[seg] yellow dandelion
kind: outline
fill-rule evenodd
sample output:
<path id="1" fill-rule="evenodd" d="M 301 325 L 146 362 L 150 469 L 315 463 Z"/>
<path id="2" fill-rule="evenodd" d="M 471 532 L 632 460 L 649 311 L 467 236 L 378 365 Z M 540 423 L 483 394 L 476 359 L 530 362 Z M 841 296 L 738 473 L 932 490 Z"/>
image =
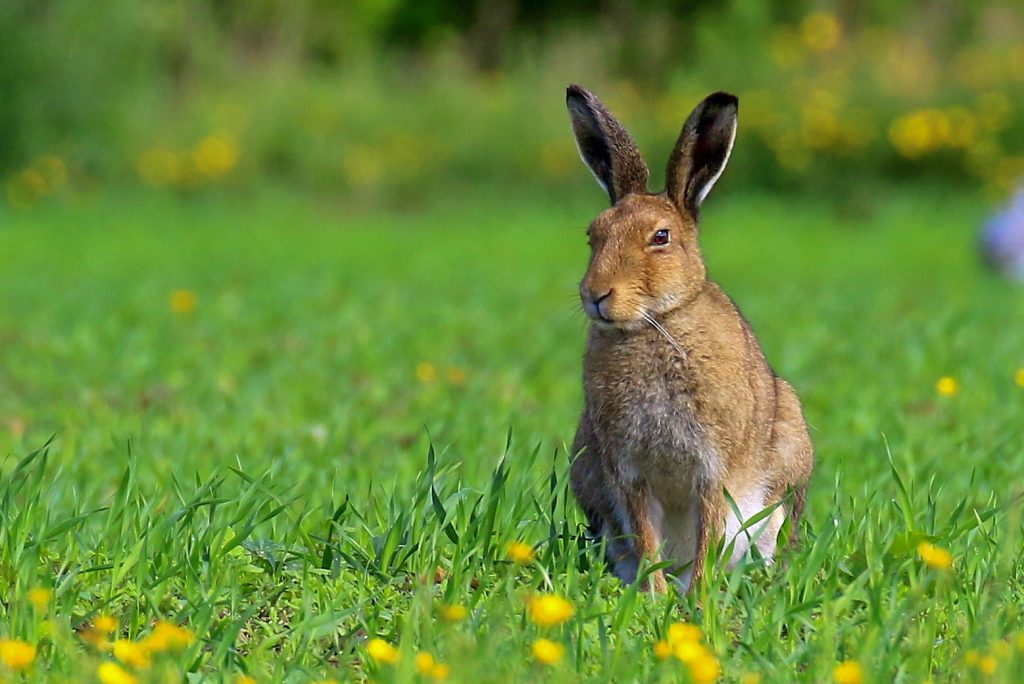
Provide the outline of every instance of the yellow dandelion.
<path id="1" fill-rule="evenodd" d="M 92 629 L 102 634 L 109 634 L 115 632 L 118 628 L 118 624 L 116 619 L 109 615 L 101 614 L 95 618 L 92 624 Z"/>
<path id="2" fill-rule="evenodd" d="M 160 620 L 154 626 L 150 634 L 145 637 L 141 642 L 144 648 L 151 652 L 160 652 L 170 650 L 175 650 L 188 647 L 195 641 L 195 634 L 190 630 L 165 620 Z"/>
<path id="3" fill-rule="evenodd" d="M 1018 650 L 1024 652 L 1024 632 L 1016 637 L 1016 645 Z"/>
<path id="4" fill-rule="evenodd" d="M 948 550 L 934 545 L 928 542 L 921 542 L 918 546 L 918 553 L 925 564 L 932 568 L 942 570 L 951 570 L 953 563 L 952 556 Z"/>
<path id="5" fill-rule="evenodd" d="M 458 604 L 446 604 L 439 607 L 439 612 L 443 620 L 450 622 L 458 622 L 466 618 L 468 611 L 466 607 Z"/>
<path id="6" fill-rule="evenodd" d="M 123 663 L 137 669 L 148 669 L 151 665 L 151 659 L 148 650 L 140 644 L 126 639 L 117 639 L 113 645 L 113 653 L 116 658 Z"/>
<path id="7" fill-rule="evenodd" d="M 654 644 L 653 651 L 656 658 L 660 660 L 664 660 L 672 656 L 673 652 L 672 644 L 665 640 L 659 640 Z"/>
<path id="8" fill-rule="evenodd" d="M 204 176 L 213 177 L 222 176 L 232 171 L 236 166 L 239 155 L 238 145 L 233 136 L 225 134 L 216 134 L 205 137 L 192 152 L 192 160 L 197 171 Z"/>
<path id="9" fill-rule="evenodd" d="M 388 664 L 394 664 L 398 662 L 400 658 L 400 654 L 399 650 L 385 640 L 378 638 L 368 641 L 367 650 L 370 656 L 379 663 Z"/>
<path id="10" fill-rule="evenodd" d="M 959 384 L 957 380 L 950 376 L 944 376 L 939 379 L 936 384 L 936 389 L 939 394 L 944 397 L 952 397 L 958 394 L 960 390 Z"/>
<path id="11" fill-rule="evenodd" d="M 743 674 L 740 678 L 740 684 L 761 684 L 762 678 L 760 673 L 748 673 Z"/>
<path id="12" fill-rule="evenodd" d="M 863 671 L 858 661 L 848 660 L 837 665 L 833 672 L 833 678 L 836 684 L 863 684 Z"/>
<path id="13" fill-rule="evenodd" d="M 421 362 L 416 366 L 415 373 L 418 380 L 423 383 L 433 383 L 437 378 L 437 371 L 434 365 L 428 362 Z"/>
<path id="14" fill-rule="evenodd" d="M 100 664 L 97 670 L 97 675 L 102 684 L 137 684 L 137 678 L 113 662 L 106 661 Z"/>
<path id="15" fill-rule="evenodd" d="M 468 375 L 465 369 L 458 367 L 453 367 L 448 369 L 447 375 L 449 383 L 456 386 L 460 386 L 466 383 Z"/>
<path id="16" fill-rule="evenodd" d="M 1024 366 L 1016 371 L 1015 378 L 1015 382 L 1018 387 L 1024 388 Z"/>
<path id="17" fill-rule="evenodd" d="M 54 593 L 50 589 L 41 587 L 31 589 L 28 593 L 28 599 L 35 609 L 41 612 L 47 609 Z"/>
<path id="18" fill-rule="evenodd" d="M 674 645 L 683 642 L 690 642 L 699 643 L 702 637 L 702 632 L 700 628 L 695 625 L 684 623 L 675 623 L 669 626 L 667 638 L 670 644 Z"/>
<path id="19" fill-rule="evenodd" d="M 532 645 L 532 650 L 534 658 L 541 663 L 549 666 L 558 664 L 562 659 L 564 655 L 564 646 L 560 644 L 545 638 L 541 638 L 534 641 Z"/>
<path id="20" fill-rule="evenodd" d="M 184 315 L 192 314 L 196 307 L 198 298 L 195 291 L 186 289 L 179 289 L 172 292 L 169 298 L 169 307 L 174 314 Z"/>
<path id="21" fill-rule="evenodd" d="M 439 682 L 447 680 L 450 675 L 450 668 L 447 664 L 441 663 L 435 663 L 429 674 L 432 679 Z"/>
<path id="22" fill-rule="evenodd" d="M 534 562 L 535 556 L 532 547 L 520 541 L 511 541 L 506 548 L 506 557 L 518 564 L 528 564 Z"/>
<path id="23" fill-rule="evenodd" d="M 987 655 L 980 658 L 977 664 L 979 671 L 986 675 L 992 675 L 996 671 L 998 664 L 997 659 L 991 655 Z"/>
<path id="24" fill-rule="evenodd" d="M 434 657 L 428 652 L 420 652 L 416 654 L 414 661 L 417 673 L 425 676 L 430 674 L 436 663 Z"/>
<path id="25" fill-rule="evenodd" d="M 822 53 L 830 51 L 838 45 L 842 32 L 841 24 L 833 14 L 822 12 L 816 12 L 805 17 L 801 23 L 800 30 L 801 42 L 811 51 Z"/>
<path id="26" fill-rule="evenodd" d="M 530 599 L 528 605 L 528 613 L 531 621 L 542 627 L 552 627 L 563 623 L 574 615 L 574 608 L 571 602 L 560 596 L 552 594 L 541 594 Z"/>
<path id="27" fill-rule="evenodd" d="M 711 684 L 716 681 L 721 675 L 721 666 L 717 657 L 709 653 L 705 653 L 689 665 L 691 678 L 695 684 Z"/>
<path id="28" fill-rule="evenodd" d="M 36 646 L 26 642 L 18 640 L 0 640 L 0 660 L 6 667 L 16 671 L 21 671 L 26 669 L 34 662 L 36 655 Z"/>
<path id="29" fill-rule="evenodd" d="M 695 663 L 700 658 L 705 656 L 707 650 L 700 643 L 692 641 L 681 641 L 673 644 L 673 655 L 680 661 L 688 665 Z"/>
<path id="30" fill-rule="evenodd" d="M 964 658 L 965 662 L 969 665 L 977 665 L 980 660 L 980 653 L 975 649 L 970 649 L 964 653 Z"/>
<path id="31" fill-rule="evenodd" d="M 257 680 L 250 676 L 243 674 L 239 674 L 235 679 L 236 684 L 257 684 Z"/>

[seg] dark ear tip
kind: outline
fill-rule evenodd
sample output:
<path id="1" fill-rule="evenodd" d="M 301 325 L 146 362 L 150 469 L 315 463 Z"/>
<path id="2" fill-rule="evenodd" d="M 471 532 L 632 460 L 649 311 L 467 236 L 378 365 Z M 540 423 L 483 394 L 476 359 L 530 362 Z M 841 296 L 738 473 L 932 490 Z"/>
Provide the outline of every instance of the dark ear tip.
<path id="1" fill-rule="evenodd" d="M 738 97 L 730 93 L 722 91 L 718 91 L 706 97 L 703 104 L 723 108 L 733 108 L 738 110 Z"/>
<path id="2" fill-rule="evenodd" d="M 587 100 L 590 93 L 584 88 L 576 84 L 570 84 L 566 89 L 566 99 L 567 103 L 575 99 Z"/>

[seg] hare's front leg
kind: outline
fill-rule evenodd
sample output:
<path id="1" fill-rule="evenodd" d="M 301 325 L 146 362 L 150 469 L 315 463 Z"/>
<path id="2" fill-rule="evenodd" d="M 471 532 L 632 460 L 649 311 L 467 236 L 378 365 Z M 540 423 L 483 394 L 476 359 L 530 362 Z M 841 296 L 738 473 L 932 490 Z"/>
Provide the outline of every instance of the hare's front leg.
<path id="1" fill-rule="evenodd" d="M 717 541 L 724 527 L 727 505 L 721 487 L 717 485 L 710 485 L 700 498 L 700 513 L 697 548 L 690 571 L 691 579 L 687 590 L 692 590 L 703 577 L 705 569 L 706 560 L 711 544 Z"/>
<path id="2" fill-rule="evenodd" d="M 618 505 L 627 530 L 633 540 L 634 553 L 637 560 L 646 559 L 653 564 L 659 561 L 659 552 L 662 541 L 651 517 L 650 495 L 645 484 L 641 482 L 620 485 L 620 495 Z M 660 593 L 665 592 L 667 587 L 663 571 L 659 569 L 649 574 L 645 585 Z"/>

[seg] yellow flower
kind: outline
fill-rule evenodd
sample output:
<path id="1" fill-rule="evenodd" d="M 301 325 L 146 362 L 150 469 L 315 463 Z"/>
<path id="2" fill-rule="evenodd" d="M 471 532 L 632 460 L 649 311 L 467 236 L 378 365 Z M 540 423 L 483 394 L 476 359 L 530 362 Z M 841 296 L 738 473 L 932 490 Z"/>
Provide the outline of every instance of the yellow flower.
<path id="1" fill-rule="evenodd" d="M 556 665 L 562 660 L 564 653 L 564 646 L 560 644 L 545 638 L 540 638 L 533 642 L 532 649 L 534 658 L 539 662 L 545 665 Z"/>
<path id="2" fill-rule="evenodd" d="M 452 385 L 459 386 L 463 385 L 466 382 L 468 375 L 465 369 L 458 367 L 453 367 L 448 369 L 447 376 L 449 381 Z"/>
<path id="3" fill-rule="evenodd" d="M 978 662 L 977 667 L 984 675 L 990 675 L 994 673 L 997 668 L 998 663 L 995 657 L 991 655 L 988 655 L 981 658 Z"/>
<path id="4" fill-rule="evenodd" d="M 969 649 L 971 650 L 966 651 L 964 655 L 965 662 L 969 665 L 977 665 L 980 659 L 980 655 L 978 651 L 974 649 Z"/>
<path id="5" fill-rule="evenodd" d="M 841 663 L 834 669 L 833 677 L 836 684 L 862 684 L 863 680 L 863 673 L 860 664 L 856 661 L 849 660 Z"/>
<path id="6" fill-rule="evenodd" d="M 257 684 L 257 680 L 254 678 L 244 674 L 239 674 L 236 678 L 236 684 Z"/>
<path id="7" fill-rule="evenodd" d="M 28 599 L 35 609 L 41 612 L 45 610 L 48 606 L 53 594 L 53 592 L 49 589 L 41 587 L 31 589 L 28 593 Z"/>
<path id="8" fill-rule="evenodd" d="M 668 658 L 672 655 L 673 651 L 671 644 L 667 641 L 663 640 L 659 640 L 654 644 L 653 651 L 656 658 L 660 660 L 664 660 Z"/>
<path id="9" fill-rule="evenodd" d="M 740 684 L 761 684 L 762 678 L 759 673 L 746 673 L 741 676 L 740 680 Z"/>
<path id="10" fill-rule="evenodd" d="M 415 371 L 416 377 L 423 383 L 429 383 L 434 382 L 437 378 L 437 372 L 435 366 L 428 362 L 422 362 L 417 365 Z"/>
<path id="11" fill-rule="evenodd" d="M 103 684 L 137 684 L 138 679 L 113 662 L 106 661 L 99 665 L 97 672 L 97 676 Z"/>
<path id="12" fill-rule="evenodd" d="M 398 662 L 400 658 L 400 654 L 399 650 L 381 638 L 376 638 L 369 641 L 367 648 L 369 655 L 377 661 L 384 664 L 394 664 Z"/>
<path id="13" fill-rule="evenodd" d="M 441 663 L 435 663 L 430 672 L 430 677 L 434 680 L 440 682 L 446 680 L 450 675 L 450 668 L 448 665 Z"/>
<path id="14" fill-rule="evenodd" d="M 1016 637 L 1016 643 L 1018 650 L 1024 652 L 1024 632 Z"/>
<path id="15" fill-rule="evenodd" d="M 528 564 L 533 562 L 535 557 L 533 550 L 530 546 L 520 541 L 511 541 L 506 548 L 506 554 L 507 558 L 519 564 Z"/>
<path id="16" fill-rule="evenodd" d="M 238 145 L 233 137 L 225 134 L 208 136 L 203 139 L 192 153 L 192 160 L 197 171 L 204 176 L 215 177 L 224 175 L 232 171 L 236 166 L 239 155 Z"/>
<path id="17" fill-rule="evenodd" d="M 936 390 L 941 396 L 948 397 L 952 397 L 959 393 L 959 383 L 955 378 L 948 376 L 944 376 L 939 379 L 936 384 Z"/>
<path id="18" fill-rule="evenodd" d="M 114 632 L 117 630 L 118 626 L 116 619 L 109 615 L 103 614 L 97 616 L 93 622 L 92 627 L 94 630 L 102 634 L 109 634 Z"/>
<path id="19" fill-rule="evenodd" d="M 193 313 L 197 304 L 197 295 L 194 291 L 185 289 L 180 289 L 172 292 L 169 299 L 169 305 L 172 312 L 181 315 L 185 315 Z"/>
<path id="20" fill-rule="evenodd" d="M 155 625 L 150 634 L 143 639 L 141 643 L 144 648 L 151 652 L 158 652 L 175 649 L 185 648 L 195 641 L 195 634 L 187 628 L 179 626 L 168 621 L 160 620 Z"/>
<path id="21" fill-rule="evenodd" d="M 558 595 L 550 594 L 542 594 L 530 599 L 528 605 L 528 613 L 531 620 L 536 624 L 542 627 L 552 627 L 563 623 L 574 615 L 574 609 L 572 603 Z"/>
<path id="22" fill-rule="evenodd" d="M 695 625 L 684 623 L 675 623 L 669 626 L 667 639 L 670 644 L 675 645 L 682 642 L 692 642 L 699 643 L 702 637 L 701 629 Z"/>
<path id="23" fill-rule="evenodd" d="M 417 673 L 424 675 L 430 674 L 436 662 L 433 656 L 428 652 L 420 652 L 416 654 L 414 661 Z"/>
<path id="24" fill-rule="evenodd" d="M 918 546 L 918 552 L 921 558 L 929 567 L 941 570 L 950 570 L 953 564 L 952 557 L 949 551 L 943 548 L 939 547 L 927 542 L 921 542 Z"/>
<path id="25" fill-rule="evenodd" d="M 719 679 L 721 672 L 721 667 L 718 658 L 710 653 L 705 653 L 694 661 L 689 667 L 692 680 L 696 684 L 711 684 Z"/>
<path id="26" fill-rule="evenodd" d="M 687 665 L 691 665 L 706 654 L 706 649 L 700 643 L 692 641 L 681 641 L 673 644 L 673 652 L 676 658 Z"/>
<path id="27" fill-rule="evenodd" d="M 822 12 L 816 12 L 805 17 L 801 23 L 800 32 L 802 42 L 809 49 L 816 52 L 828 52 L 836 47 L 841 36 L 842 28 L 837 18 L 833 14 Z"/>
<path id="28" fill-rule="evenodd" d="M 151 665 L 151 661 L 148 650 L 142 645 L 126 639 L 117 639 L 113 645 L 113 654 L 117 659 L 126 664 L 138 669 L 148 669 Z"/>
<path id="29" fill-rule="evenodd" d="M 35 659 L 36 655 L 36 649 L 35 645 L 19 640 L 0 640 L 0 661 L 7 667 L 16 671 L 22 671 L 29 667 Z"/>
<path id="30" fill-rule="evenodd" d="M 447 605 L 442 605 L 439 610 L 442 619 L 448 622 L 458 622 L 466 618 L 468 612 L 466 607 L 458 604 L 449 604 Z"/>
<path id="31" fill-rule="evenodd" d="M 1016 371 L 1015 378 L 1015 382 L 1018 387 L 1024 388 L 1024 368 L 1021 368 Z"/>

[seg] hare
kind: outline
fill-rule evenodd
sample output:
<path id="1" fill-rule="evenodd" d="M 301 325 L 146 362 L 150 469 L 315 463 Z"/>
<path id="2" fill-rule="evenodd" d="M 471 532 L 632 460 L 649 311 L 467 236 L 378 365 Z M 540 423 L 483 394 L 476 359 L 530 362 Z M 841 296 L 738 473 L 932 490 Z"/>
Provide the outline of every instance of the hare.
<path id="1" fill-rule="evenodd" d="M 604 537 L 614 573 L 625 583 L 636 580 L 640 561 L 666 562 L 682 593 L 701 578 L 709 548 L 723 537 L 733 545 L 730 567 L 755 544 L 766 561 L 773 559 L 778 534 L 787 514 L 795 535 L 813 465 L 813 450 L 799 401 L 792 387 L 771 369 L 749 324 L 720 286 L 708 279 L 698 243 L 698 211 L 727 164 L 737 131 L 738 98 L 723 92 L 711 94 L 698 105 L 686 121 L 668 161 L 665 192 L 654 194 L 647 191 L 648 169 L 629 133 L 592 93 L 574 84 L 567 89 L 567 105 L 580 155 L 613 204 L 589 225 L 590 261 L 579 290 L 583 308 L 591 320 L 583 369 L 585 403 L 573 447 L 571 486 L 597 538 Z M 655 591 L 667 589 L 663 571 L 647 575 Z M 771 513 L 750 525 L 746 521 L 772 506 Z"/>

